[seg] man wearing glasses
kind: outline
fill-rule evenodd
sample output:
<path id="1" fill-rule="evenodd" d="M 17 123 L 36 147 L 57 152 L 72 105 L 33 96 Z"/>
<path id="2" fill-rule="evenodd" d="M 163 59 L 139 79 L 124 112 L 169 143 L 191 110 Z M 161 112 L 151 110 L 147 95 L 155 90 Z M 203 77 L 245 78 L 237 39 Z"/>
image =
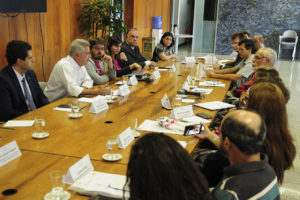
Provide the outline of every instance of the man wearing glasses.
<path id="1" fill-rule="evenodd" d="M 138 29 L 134 28 L 130 29 L 129 29 L 127 33 L 127 39 L 125 43 L 124 41 L 121 48 L 121 52 L 123 52 L 125 53 L 128 60 L 128 64 L 130 65 L 134 63 L 136 63 L 146 70 L 149 69 L 150 66 L 154 66 L 156 63 L 152 61 L 146 61 L 148 60 L 144 57 L 142 55 L 138 46 L 137 45 L 139 38 L 139 33 Z"/>

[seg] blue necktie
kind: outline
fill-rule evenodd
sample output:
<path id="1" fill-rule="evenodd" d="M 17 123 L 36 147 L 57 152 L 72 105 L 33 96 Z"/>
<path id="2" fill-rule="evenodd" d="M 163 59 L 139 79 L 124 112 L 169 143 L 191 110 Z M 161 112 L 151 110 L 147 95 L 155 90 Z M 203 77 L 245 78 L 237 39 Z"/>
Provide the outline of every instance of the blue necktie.
<path id="1" fill-rule="evenodd" d="M 25 81 L 25 78 L 23 78 L 22 81 L 23 86 L 25 95 L 25 98 L 28 103 L 29 109 L 31 110 L 35 110 L 36 108 L 36 107 L 32 98 L 31 94 L 29 92 L 27 85 Z"/>

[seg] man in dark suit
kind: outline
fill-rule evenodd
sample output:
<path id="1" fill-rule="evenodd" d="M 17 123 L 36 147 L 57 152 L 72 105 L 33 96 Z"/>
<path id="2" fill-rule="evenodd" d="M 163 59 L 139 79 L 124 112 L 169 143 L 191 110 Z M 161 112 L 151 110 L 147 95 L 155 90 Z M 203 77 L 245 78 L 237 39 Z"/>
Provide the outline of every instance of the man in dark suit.
<path id="1" fill-rule="evenodd" d="M 154 66 L 156 63 L 152 61 L 147 61 L 146 58 L 143 57 L 138 46 L 137 45 L 139 38 L 139 31 L 135 28 L 131 28 L 133 29 L 129 29 L 127 33 L 127 39 L 125 43 L 124 41 L 121 48 L 121 52 L 124 52 L 127 58 L 129 66 L 130 64 L 136 63 L 145 69 L 149 69 L 150 66 Z"/>
<path id="2" fill-rule="evenodd" d="M 40 87 L 36 76 L 32 68 L 34 61 L 32 54 L 32 49 L 31 45 L 26 42 L 14 40 L 9 42 L 6 49 L 6 56 L 8 64 L 0 73 L 0 91 L 1 95 L 0 102 L 0 121 L 6 121 L 28 112 L 36 109 L 50 103 Z"/>

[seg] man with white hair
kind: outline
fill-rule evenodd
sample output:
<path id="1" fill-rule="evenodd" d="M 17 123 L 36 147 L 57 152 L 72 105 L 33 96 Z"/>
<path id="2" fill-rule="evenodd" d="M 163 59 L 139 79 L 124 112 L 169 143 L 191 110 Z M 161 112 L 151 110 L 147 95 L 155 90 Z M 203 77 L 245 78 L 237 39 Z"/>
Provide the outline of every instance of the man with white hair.
<path id="1" fill-rule="evenodd" d="M 56 63 L 53 69 L 44 92 L 48 99 L 52 102 L 66 96 L 73 96 L 77 97 L 80 95 L 98 95 L 107 94 L 111 91 L 105 88 L 91 89 L 93 85 L 93 81 L 87 72 L 85 67 L 90 57 L 90 45 L 88 41 L 81 39 L 76 39 L 72 41 L 70 47 L 70 51 L 68 56 L 62 59 Z"/>

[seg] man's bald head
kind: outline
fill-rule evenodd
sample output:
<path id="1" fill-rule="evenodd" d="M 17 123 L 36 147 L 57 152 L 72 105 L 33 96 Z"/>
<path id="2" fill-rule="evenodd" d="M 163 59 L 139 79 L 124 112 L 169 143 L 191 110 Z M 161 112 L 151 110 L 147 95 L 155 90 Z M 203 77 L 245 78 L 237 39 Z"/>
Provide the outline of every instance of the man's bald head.
<path id="1" fill-rule="evenodd" d="M 236 145 L 239 150 L 243 153 L 249 155 L 254 154 L 260 152 L 264 144 L 264 140 L 266 133 L 266 127 L 264 122 L 260 116 L 256 113 L 251 111 L 241 110 L 237 110 L 229 113 L 225 116 L 222 122 L 221 129 L 222 137 L 223 139 L 227 137 L 232 143 Z"/>

